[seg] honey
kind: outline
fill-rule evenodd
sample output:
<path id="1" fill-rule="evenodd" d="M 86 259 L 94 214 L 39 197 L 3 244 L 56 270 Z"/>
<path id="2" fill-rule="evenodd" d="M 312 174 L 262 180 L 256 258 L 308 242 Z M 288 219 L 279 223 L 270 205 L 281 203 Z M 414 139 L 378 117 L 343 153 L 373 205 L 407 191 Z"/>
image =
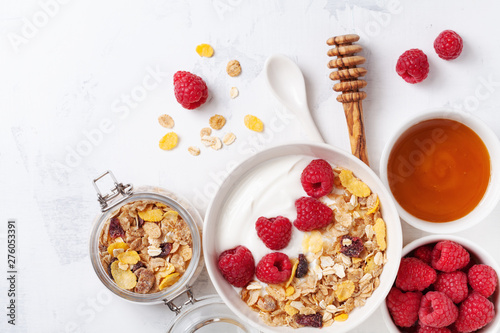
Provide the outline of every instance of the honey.
<path id="1" fill-rule="evenodd" d="M 446 119 L 431 119 L 419 123 L 406 130 L 396 142 L 390 154 L 387 167 L 389 184 L 391 190 L 395 198 L 402 208 L 412 215 L 423 220 L 433 222 L 450 222 L 465 216 L 478 205 L 487 189 L 490 177 L 490 157 L 486 146 L 477 134 L 468 127 L 457 121 Z"/>

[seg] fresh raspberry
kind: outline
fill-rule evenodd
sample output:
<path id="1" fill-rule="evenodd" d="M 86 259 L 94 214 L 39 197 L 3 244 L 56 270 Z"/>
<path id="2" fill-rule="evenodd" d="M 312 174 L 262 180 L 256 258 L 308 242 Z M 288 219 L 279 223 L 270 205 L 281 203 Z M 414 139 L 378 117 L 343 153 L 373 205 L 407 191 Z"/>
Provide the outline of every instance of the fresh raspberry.
<path id="1" fill-rule="evenodd" d="M 453 302 L 457 304 L 463 301 L 468 295 L 467 275 L 461 271 L 454 271 L 456 272 L 444 273 L 439 273 L 436 280 L 434 284 L 434 289 L 447 295 Z"/>
<path id="2" fill-rule="evenodd" d="M 478 264 L 471 267 L 468 272 L 468 279 L 469 283 L 473 290 L 479 293 L 485 297 L 491 296 L 494 292 L 497 286 L 498 282 L 498 278 L 496 273 L 494 269 L 487 265 L 482 264 Z"/>
<path id="3" fill-rule="evenodd" d="M 333 211 L 328 206 L 316 199 L 311 197 L 303 197 L 296 200 L 295 204 L 297 211 L 297 218 L 293 223 L 296 228 L 304 232 L 313 230 L 321 228 L 326 226 L 332 222 L 333 215 Z"/>
<path id="4" fill-rule="evenodd" d="M 467 250 L 457 243 L 449 240 L 445 240 L 437 243 L 434 248 L 432 254 L 432 259 L 431 266 L 435 269 L 445 272 L 450 272 L 464 268 L 468 264 L 470 260 L 470 256 Z"/>
<path id="5" fill-rule="evenodd" d="M 332 168 L 330 164 L 326 161 L 322 159 L 316 159 L 311 162 L 303 171 L 301 175 L 301 183 L 306 193 L 310 196 L 317 198 L 328 194 L 332 191 L 334 183 L 334 177 Z"/>
<path id="6" fill-rule="evenodd" d="M 257 233 L 258 237 L 263 241 L 267 248 L 274 250 L 279 250 L 285 248 L 288 244 L 291 238 L 292 226 L 291 222 L 287 217 L 280 216 L 273 218 L 259 217 L 257 221 L 255 226 Z"/>
<path id="7" fill-rule="evenodd" d="M 396 68 L 396 72 L 407 82 L 413 84 L 423 81 L 427 76 L 429 72 L 429 64 L 426 56 L 421 50 L 417 49 L 411 49 L 404 52 L 399 58 L 397 62 Z"/>
<path id="8" fill-rule="evenodd" d="M 402 327 L 411 327 L 417 321 L 418 317 L 418 313 L 422 296 L 422 292 L 411 292 L 403 293 L 398 289 L 393 287 L 389 293 L 386 299 L 386 303 L 393 320 L 396 325 Z"/>
<path id="9" fill-rule="evenodd" d="M 419 259 L 415 258 L 402 258 L 396 280 L 396 286 L 403 291 L 422 291 L 430 286 L 436 279 L 437 275 L 435 270 L 431 267 Z"/>
<path id="10" fill-rule="evenodd" d="M 432 253 L 433 247 L 430 245 L 424 245 L 422 246 L 421 246 L 414 251 L 414 256 L 417 258 L 430 265 L 431 263 L 432 257 Z"/>
<path id="11" fill-rule="evenodd" d="M 451 30 L 445 30 L 438 35 L 434 42 L 434 48 L 439 57 L 446 60 L 450 60 L 455 59 L 461 54 L 463 47 L 463 41 L 461 37 L 455 32 Z"/>
<path id="12" fill-rule="evenodd" d="M 252 254 L 249 249 L 243 246 L 237 246 L 235 248 L 222 252 L 218 260 L 218 267 L 225 279 L 231 284 L 236 287 L 244 287 L 252 280 L 255 270 L 255 262 Z"/>
<path id="13" fill-rule="evenodd" d="M 457 307 L 450 298 L 443 293 L 435 291 L 429 291 L 422 298 L 419 311 L 419 319 L 421 324 L 437 328 L 445 327 L 454 323 L 458 316 L 459 311 Z"/>
<path id="14" fill-rule="evenodd" d="M 206 84 L 201 77 L 186 71 L 179 71 L 174 74 L 174 90 L 177 101 L 186 109 L 194 109 L 200 106 L 205 103 L 208 97 L 208 89 Z"/>
<path id="15" fill-rule="evenodd" d="M 445 327 L 441 328 L 436 328 L 428 326 L 419 326 L 416 332 L 417 333 L 452 333 L 452 331 L 448 328 Z"/>
<path id="16" fill-rule="evenodd" d="M 341 245 L 340 252 L 345 255 L 351 257 L 358 257 L 360 253 L 364 250 L 364 245 L 362 239 L 358 237 L 353 237 L 349 235 L 345 235 L 341 237 L 341 241 L 340 243 Z"/>
<path id="17" fill-rule="evenodd" d="M 324 316 L 319 313 L 315 313 L 315 314 L 306 315 L 300 314 L 296 314 L 295 319 L 296 323 L 302 326 L 321 328 L 323 324 L 322 323 L 323 317 Z"/>
<path id="18" fill-rule="evenodd" d="M 462 302 L 459 308 L 459 316 L 455 324 L 456 329 L 460 332 L 473 332 L 487 325 L 495 316 L 495 311 L 493 303 L 479 293 L 474 292 L 463 302 Z"/>
<path id="19" fill-rule="evenodd" d="M 266 255 L 261 259 L 257 265 L 256 270 L 256 277 L 261 281 L 265 283 L 272 284 L 278 284 L 284 282 L 288 280 L 291 274 L 292 266 L 290 261 L 287 255 L 283 253 L 278 252 L 274 252 Z"/>

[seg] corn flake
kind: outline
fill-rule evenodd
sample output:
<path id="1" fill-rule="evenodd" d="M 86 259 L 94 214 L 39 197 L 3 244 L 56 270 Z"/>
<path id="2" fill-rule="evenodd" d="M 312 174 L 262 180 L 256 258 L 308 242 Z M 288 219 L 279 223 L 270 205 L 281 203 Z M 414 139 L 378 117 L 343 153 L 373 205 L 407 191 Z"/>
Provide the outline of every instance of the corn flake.
<path id="1" fill-rule="evenodd" d="M 371 194 L 371 190 L 367 185 L 357 178 L 353 176 L 352 171 L 348 170 L 342 170 L 339 176 L 341 183 L 349 192 L 359 197 L 367 197 Z"/>
<path id="2" fill-rule="evenodd" d="M 163 210 L 159 209 L 151 209 L 140 212 L 139 210 L 138 214 L 140 218 L 141 217 L 144 221 L 151 222 L 158 222 L 162 220 L 163 218 Z"/>
<path id="3" fill-rule="evenodd" d="M 141 258 L 140 258 L 139 254 L 135 251 L 129 251 L 121 253 L 117 257 L 119 262 L 125 264 L 130 264 L 134 265 L 138 262 L 139 262 Z"/>
<path id="4" fill-rule="evenodd" d="M 381 218 L 377 218 L 376 222 L 375 223 L 374 228 L 376 239 L 378 245 L 380 250 L 383 251 L 385 250 L 387 246 L 385 238 L 386 238 L 386 228 L 384 220 Z"/>
<path id="5" fill-rule="evenodd" d="M 262 121 L 258 118 L 256 116 L 250 115 L 246 115 L 244 118 L 244 123 L 247 128 L 253 131 L 260 132 L 262 132 L 264 129 L 264 125 Z"/>
<path id="6" fill-rule="evenodd" d="M 180 274 L 178 273 L 173 273 L 171 274 L 166 276 L 161 282 L 159 286 L 159 290 L 162 290 L 167 287 L 171 286 L 179 280 L 180 276 Z"/>
<path id="7" fill-rule="evenodd" d="M 291 260 L 293 264 L 291 274 L 285 286 L 288 288 L 293 280 L 293 279 L 295 276 L 296 271 L 299 263 L 299 260 L 295 259 L 291 259 Z"/>
<path id="8" fill-rule="evenodd" d="M 209 123 L 210 127 L 216 130 L 220 130 L 225 124 L 226 123 L 226 119 L 221 115 L 220 115 L 217 114 L 211 117 L 210 116 Z"/>
<path id="9" fill-rule="evenodd" d="M 209 58 L 213 56 L 214 52 L 214 50 L 212 46 L 208 44 L 201 44 L 196 47 L 196 52 L 202 57 L 207 57 Z"/>
<path id="10" fill-rule="evenodd" d="M 119 268 L 119 263 L 120 262 L 116 261 L 111 264 L 111 274 L 118 287 L 124 289 L 129 290 L 135 287 L 137 283 L 137 279 L 135 274 L 130 270 L 123 270 Z"/>
<path id="11" fill-rule="evenodd" d="M 347 280 L 340 283 L 335 291 L 335 294 L 339 302 L 342 302 L 348 299 L 353 293 L 355 289 L 355 285 L 354 285 L 353 281 Z"/>
<path id="12" fill-rule="evenodd" d="M 334 317 L 334 320 L 340 322 L 346 321 L 348 318 L 349 317 L 348 314 L 344 313 L 342 314 L 340 314 Z"/>
<path id="13" fill-rule="evenodd" d="M 176 147 L 178 142 L 178 137 L 176 133 L 174 132 L 168 132 L 159 142 L 159 147 L 163 150 L 170 150 Z"/>
<path id="14" fill-rule="evenodd" d="M 234 60 L 230 60 L 227 65 L 226 70 L 229 76 L 234 77 L 238 76 L 241 72 L 241 66 L 239 62 L 240 61 Z"/>
<path id="15" fill-rule="evenodd" d="M 113 255 L 113 250 L 118 249 L 123 249 L 125 250 L 129 248 L 128 244 L 124 242 L 114 242 L 108 246 L 107 250 L 110 255 Z"/>

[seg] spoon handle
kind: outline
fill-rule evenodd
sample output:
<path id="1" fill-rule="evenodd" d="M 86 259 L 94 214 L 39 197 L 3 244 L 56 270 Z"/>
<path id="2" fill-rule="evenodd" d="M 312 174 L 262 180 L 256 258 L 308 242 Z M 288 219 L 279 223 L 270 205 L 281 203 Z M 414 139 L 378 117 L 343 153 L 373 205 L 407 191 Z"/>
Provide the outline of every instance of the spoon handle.
<path id="1" fill-rule="evenodd" d="M 349 131 L 350 142 L 351 148 L 352 153 L 366 164 L 369 165 L 369 163 L 366 148 L 366 141 L 364 133 L 363 109 L 361 100 L 357 101 L 358 102 L 343 103 L 343 107 Z"/>

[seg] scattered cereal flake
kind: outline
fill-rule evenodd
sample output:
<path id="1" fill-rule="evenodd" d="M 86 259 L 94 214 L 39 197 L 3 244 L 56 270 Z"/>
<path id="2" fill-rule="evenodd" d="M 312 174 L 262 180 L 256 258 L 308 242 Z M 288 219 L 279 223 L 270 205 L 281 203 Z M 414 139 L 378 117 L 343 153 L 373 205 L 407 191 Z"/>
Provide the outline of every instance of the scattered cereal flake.
<path id="1" fill-rule="evenodd" d="M 220 115 L 217 114 L 211 117 L 210 116 L 209 123 L 210 127 L 216 130 L 220 130 L 225 124 L 226 123 L 226 119 L 221 115 Z"/>
<path id="2" fill-rule="evenodd" d="M 378 209 L 380 201 L 379 203 L 379 200 L 378 195 L 374 194 L 373 194 L 368 197 L 367 206 L 369 209 L 367 212 L 367 214 L 371 214 L 375 213 Z"/>
<path id="3" fill-rule="evenodd" d="M 122 241 L 123 242 L 115 242 L 109 245 L 107 249 L 108 253 L 111 255 L 113 255 L 114 251 L 113 250 L 117 249 L 121 249 L 125 250 L 129 248 L 129 245 L 126 243 Z"/>
<path id="4" fill-rule="evenodd" d="M 375 223 L 374 228 L 376 239 L 378 245 L 380 250 L 383 251 L 385 250 L 387 246 L 385 238 L 386 238 L 386 228 L 384 220 L 381 218 L 377 218 L 376 222 Z"/>
<path id="5" fill-rule="evenodd" d="M 118 287 L 124 289 L 128 290 L 133 288 L 135 287 L 137 282 L 136 275 L 130 270 L 123 270 L 119 268 L 119 263 L 120 262 L 116 261 L 111 264 L 111 274 Z"/>
<path id="6" fill-rule="evenodd" d="M 294 295 L 295 289 L 293 286 L 288 286 L 287 288 L 286 286 L 285 292 L 285 296 L 287 297 L 292 295 L 293 293 Z"/>
<path id="7" fill-rule="evenodd" d="M 298 301 L 293 301 L 289 304 L 293 307 L 298 310 L 299 310 L 303 308 L 304 308 L 304 304 L 302 302 Z"/>
<path id="8" fill-rule="evenodd" d="M 240 61 L 234 60 L 230 60 L 227 65 L 226 70 L 229 76 L 234 77 L 238 76 L 241 72 L 241 66 L 239 62 Z"/>
<path id="9" fill-rule="evenodd" d="M 327 308 L 325 310 L 328 312 L 332 313 L 336 313 L 338 311 L 337 307 L 332 304 L 325 307 Z"/>
<path id="10" fill-rule="evenodd" d="M 335 294 L 339 302 L 342 302 L 348 299 L 353 293 L 355 289 L 355 285 L 353 281 L 347 280 L 338 284 L 336 291 L 335 289 Z"/>
<path id="11" fill-rule="evenodd" d="M 216 144 L 216 138 L 211 136 L 204 136 L 201 138 L 201 142 L 207 147 L 210 147 L 215 144 Z"/>
<path id="12" fill-rule="evenodd" d="M 143 228 L 146 234 L 150 237 L 154 239 L 156 239 L 160 237 L 161 235 L 161 229 L 157 223 L 151 222 L 145 222 L 143 226 Z"/>
<path id="13" fill-rule="evenodd" d="M 371 190 L 367 185 L 357 178 L 353 176 L 352 171 L 343 169 L 339 176 L 342 185 L 351 193 L 359 197 L 367 197 L 371 194 Z"/>
<path id="14" fill-rule="evenodd" d="M 204 127 L 206 128 L 202 128 L 200 132 L 200 137 L 209 136 L 211 135 L 212 131 L 212 129 L 208 127 Z"/>
<path id="15" fill-rule="evenodd" d="M 199 148 L 194 146 L 190 146 L 188 149 L 188 151 L 191 155 L 196 156 L 198 156 L 200 154 L 200 150 Z"/>
<path id="16" fill-rule="evenodd" d="M 304 236 L 302 243 L 303 251 L 306 252 L 318 253 L 322 250 L 323 242 L 322 236 L 321 232 L 320 232 L 316 230 L 309 233 L 305 233 Z"/>
<path id="17" fill-rule="evenodd" d="M 380 266 L 384 264 L 384 256 L 382 252 L 377 252 L 375 256 L 374 257 L 374 261 L 376 265 Z"/>
<path id="18" fill-rule="evenodd" d="M 285 286 L 286 287 L 288 288 L 293 280 L 293 279 L 295 276 L 296 272 L 299 262 L 299 260 L 295 259 L 291 259 L 293 265 L 292 268 L 291 274 Z"/>
<path id="19" fill-rule="evenodd" d="M 215 137 L 215 143 L 212 145 L 210 147 L 215 150 L 220 150 L 222 147 L 222 142 L 219 137 Z"/>
<path id="20" fill-rule="evenodd" d="M 164 219 L 170 222 L 174 222 L 177 221 L 178 217 L 179 217 L 179 213 L 178 212 L 174 210 L 169 210 L 171 211 L 167 211 L 163 216 L 163 220 Z"/>
<path id="21" fill-rule="evenodd" d="M 290 316 L 293 316 L 299 312 L 297 309 L 289 304 L 286 304 L 284 309 L 286 313 Z"/>
<path id="22" fill-rule="evenodd" d="M 170 150 L 176 147 L 178 142 L 178 137 L 176 133 L 174 132 L 168 132 L 159 142 L 159 147 L 163 150 Z"/>
<path id="23" fill-rule="evenodd" d="M 150 257 L 155 257 L 161 254 L 162 252 L 163 251 L 159 248 L 155 246 L 149 246 L 147 252 Z"/>
<path id="24" fill-rule="evenodd" d="M 224 135 L 223 140 L 222 140 L 224 144 L 229 146 L 230 145 L 235 141 L 236 137 L 233 133 L 229 132 Z"/>
<path id="25" fill-rule="evenodd" d="M 202 57 L 207 57 L 209 58 L 213 56 L 214 52 L 214 50 L 212 46 L 208 44 L 201 44 L 196 47 L 196 52 Z"/>
<path id="26" fill-rule="evenodd" d="M 247 285 L 246 289 L 251 290 L 255 290 L 262 289 L 262 285 L 258 282 L 256 281 L 251 282 L 249 285 Z"/>
<path id="27" fill-rule="evenodd" d="M 340 278 L 344 278 L 346 274 L 345 273 L 344 266 L 339 264 L 335 264 L 333 267 L 334 271 L 335 269 L 335 274 Z"/>
<path id="28" fill-rule="evenodd" d="M 169 129 L 173 128 L 175 123 L 174 122 L 173 118 L 169 115 L 165 114 L 163 114 L 158 117 L 159 124 L 164 127 Z"/>
<path id="29" fill-rule="evenodd" d="M 262 121 L 258 118 L 256 116 L 250 115 L 246 115 L 244 118 L 244 123 L 247 128 L 253 131 L 260 132 L 262 132 L 264 129 L 264 125 Z"/>
<path id="30" fill-rule="evenodd" d="M 159 209 L 149 209 L 147 210 L 138 212 L 139 217 L 148 222 L 158 222 L 162 220 L 163 218 L 163 210 Z"/>
<path id="31" fill-rule="evenodd" d="M 238 97 L 239 93 L 239 91 L 236 87 L 232 87 L 230 90 L 230 98 L 233 99 L 237 97 Z"/>
<path id="32" fill-rule="evenodd" d="M 348 318 L 349 317 L 348 314 L 344 313 L 340 314 L 334 317 L 334 320 L 340 322 L 346 321 Z"/>
<path id="33" fill-rule="evenodd" d="M 374 260 L 374 256 L 373 255 L 369 257 L 365 258 L 366 264 L 363 270 L 363 271 L 365 274 L 373 272 L 376 268 L 377 266 Z"/>
<path id="34" fill-rule="evenodd" d="M 161 281 L 161 282 L 158 288 L 160 289 L 158 290 L 162 290 L 167 287 L 171 286 L 179 280 L 180 276 L 180 274 L 178 273 L 173 273 L 168 275 Z"/>
<path id="35" fill-rule="evenodd" d="M 138 262 L 139 262 L 141 258 L 140 258 L 139 254 L 135 251 L 128 251 L 122 253 L 117 256 L 119 262 L 123 263 L 124 264 L 130 264 L 134 265 Z"/>

